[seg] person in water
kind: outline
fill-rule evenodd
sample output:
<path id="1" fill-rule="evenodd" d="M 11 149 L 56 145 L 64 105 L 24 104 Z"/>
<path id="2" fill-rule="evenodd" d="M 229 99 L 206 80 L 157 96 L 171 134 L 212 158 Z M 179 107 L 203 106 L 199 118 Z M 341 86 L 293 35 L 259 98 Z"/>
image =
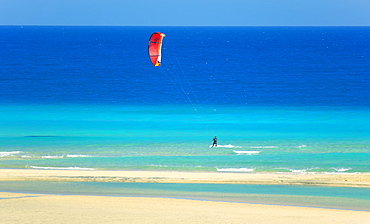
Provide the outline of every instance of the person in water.
<path id="1" fill-rule="evenodd" d="M 213 139 L 213 142 L 212 147 L 217 147 L 217 140 L 218 140 L 216 135 Z"/>

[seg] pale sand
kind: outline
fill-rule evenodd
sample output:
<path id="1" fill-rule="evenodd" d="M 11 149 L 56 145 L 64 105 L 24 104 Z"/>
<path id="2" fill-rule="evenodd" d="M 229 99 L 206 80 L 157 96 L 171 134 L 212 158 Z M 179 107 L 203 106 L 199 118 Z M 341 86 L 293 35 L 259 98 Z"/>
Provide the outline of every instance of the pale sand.
<path id="1" fill-rule="evenodd" d="M 303 224 L 307 223 L 324 224 L 333 223 L 337 224 L 346 223 L 366 224 L 370 221 L 370 212 L 290 206 L 285 206 L 239 203 L 163 198 L 135 197 L 76 196 L 68 195 L 33 194 L 7 193 L 0 192 L 0 224 L 37 223 L 67 223 L 71 224 L 76 223 L 103 224 L 116 223 L 245 223 Z M 11 169 L 0 169 L 0 181 L 88 181 L 113 182 L 202 183 L 247 184 L 278 184 L 340 186 L 355 187 L 370 187 L 370 174 L 282 174 L 276 173 L 268 174 L 232 173 L 166 172 L 142 171 L 97 171 L 63 170 Z"/>
<path id="2" fill-rule="evenodd" d="M 268 184 L 291 185 L 307 185 L 330 186 L 357 187 L 370 187 L 370 173 L 344 174 L 301 173 L 243 173 L 191 172 L 147 171 L 103 171 L 95 170 L 91 171 L 75 170 L 48 170 L 26 169 L 0 169 L 0 181 L 22 181 L 26 180 L 33 181 L 75 181 L 98 182 L 138 182 L 161 183 L 212 183 L 235 184 Z"/>
<path id="3" fill-rule="evenodd" d="M 368 224 L 370 219 L 370 212 L 314 208 L 238 203 L 204 201 L 180 199 L 154 198 L 118 197 L 86 196 L 42 195 L 31 194 L 0 193 L 0 219 L 2 224 L 50 223 L 57 224 L 66 223 L 71 224 L 78 223 L 95 224 L 126 223 L 173 223 L 177 224 L 184 223 L 225 223 L 282 224 L 329 224 L 333 223 L 338 224 L 346 223 L 361 224 Z"/>

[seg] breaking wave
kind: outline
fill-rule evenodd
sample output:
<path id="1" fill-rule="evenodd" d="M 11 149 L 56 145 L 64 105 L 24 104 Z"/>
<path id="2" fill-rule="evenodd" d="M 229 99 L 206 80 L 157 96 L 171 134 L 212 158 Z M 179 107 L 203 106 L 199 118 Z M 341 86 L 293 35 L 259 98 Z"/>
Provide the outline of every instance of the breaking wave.
<path id="1" fill-rule="evenodd" d="M 30 168 L 35 169 L 50 170 L 96 170 L 93 168 L 89 168 L 73 167 L 44 167 L 34 166 L 30 166 Z"/>
<path id="2" fill-rule="evenodd" d="M 229 144 L 227 145 L 217 145 L 216 149 L 217 148 L 242 148 L 242 146 L 236 146 Z M 208 146 L 211 148 L 212 146 L 213 145 Z"/>
<path id="3" fill-rule="evenodd" d="M 66 157 L 69 158 L 80 158 L 91 157 L 93 156 L 87 155 L 75 155 L 67 154 Z"/>
<path id="4" fill-rule="evenodd" d="M 351 170 L 351 168 L 332 168 L 338 172 L 345 172 L 349 170 Z"/>
<path id="5" fill-rule="evenodd" d="M 254 170 L 254 168 L 216 168 L 218 172 L 253 172 Z"/>
<path id="6" fill-rule="evenodd" d="M 278 148 L 278 146 L 252 146 L 249 148 L 256 148 L 260 149 L 261 148 L 265 149 L 272 148 Z"/>
<path id="7" fill-rule="evenodd" d="M 41 156 L 42 159 L 55 159 L 70 158 L 82 158 L 91 157 L 93 156 L 85 155 L 76 155 L 66 154 L 68 155 L 56 156 Z"/>
<path id="8" fill-rule="evenodd" d="M 234 150 L 233 152 L 237 154 L 244 154 L 251 155 L 255 155 L 260 153 L 260 151 L 240 151 Z"/>
<path id="9" fill-rule="evenodd" d="M 21 153 L 21 151 L 13 151 L 9 152 L 0 152 L 0 157 L 4 157 L 13 156 L 17 154 Z"/>

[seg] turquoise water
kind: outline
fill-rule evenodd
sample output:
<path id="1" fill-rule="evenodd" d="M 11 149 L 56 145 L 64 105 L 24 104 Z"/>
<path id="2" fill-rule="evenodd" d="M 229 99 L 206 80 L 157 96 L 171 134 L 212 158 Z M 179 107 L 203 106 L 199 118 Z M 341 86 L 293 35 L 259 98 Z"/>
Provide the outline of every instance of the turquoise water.
<path id="1" fill-rule="evenodd" d="M 169 170 L 192 171 L 217 171 L 217 169 L 233 168 L 238 169 L 242 168 L 253 169 L 253 172 L 264 172 L 268 171 L 291 172 L 295 170 L 320 172 L 369 172 L 370 146 L 370 111 L 361 108 L 309 107 L 246 107 L 208 106 L 196 111 L 188 106 L 111 106 L 33 105 L 2 105 L 0 112 L 0 167 L 9 168 L 79 168 L 129 170 Z M 216 132 L 219 139 L 219 148 L 208 148 Z M 238 153 L 251 151 L 255 154 Z"/>

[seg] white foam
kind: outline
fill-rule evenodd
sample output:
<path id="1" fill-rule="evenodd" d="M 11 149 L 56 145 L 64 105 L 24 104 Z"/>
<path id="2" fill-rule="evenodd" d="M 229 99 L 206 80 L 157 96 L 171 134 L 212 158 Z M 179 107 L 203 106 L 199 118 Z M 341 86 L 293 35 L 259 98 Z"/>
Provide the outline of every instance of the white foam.
<path id="1" fill-rule="evenodd" d="M 254 168 L 216 168 L 218 172 L 253 172 L 254 170 Z"/>
<path id="2" fill-rule="evenodd" d="M 235 150 L 232 152 L 239 154 L 240 154 L 255 155 L 260 153 L 260 151 L 239 151 Z"/>
<path id="3" fill-rule="evenodd" d="M 166 165 L 164 165 L 151 164 L 147 166 L 154 167 L 170 167 Z"/>
<path id="4" fill-rule="evenodd" d="M 309 147 L 306 145 L 301 145 L 299 146 L 294 147 L 296 148 L 300 148 Z"/>
<path id="5" fill-rule="evenodd" d="M 242 146 L 236 146 L 229 144 L 227 145 L 217 145 L 217 148 L 242 148 Z M 208 146 L 211 147 L 212 147 L 212 145 Z"/>
<path id="6" fill-rule="evenodd" d="M 42 159 L 54 159 L 69 158 L 79 158 L 92 157 L 88 155 L 76 155 L 66 154 L 68 155 L 56 156 L 49 156 L 51 155 L 45 156 L 41 156 Z"/>
<path id="7" fill-rule="evenodd" d="M 58 159 L 63 158 L 63 156 L 41 156 L 42 159 Z"/>
<path id="8" fill-rule="evenodd" d="M 278 146 L 252 146 L 249 148 L 265 148 L 263 149 L 272 148 L 278 148 Z"/>
<path id="9" fill-rule="evenodd" d="M 81 158 L 90 157 L 92 156 L 86 155 L 73 155 L 67 154 L 66 157 L 69 158 Z"/>
<path id="10" fill-rule="evenodd" d="M 22 151 L 12 151 L 10 152 L 0 152 L 0 157 L 12 156 L 16 154 L 18 154 Z"/>
<path id="11" fill-rule="evenodd" d="M 350 168 L 332 168 L 334 169 L 338 172 L 344 172 L 352 169 Z"/>
<path id="12" fill-rule="evenodd" d="M 293 173 L 305 173 L 308 171 L 306 170 L 302 169 L 304 170 L 300 170 L 288 169 Z"/>
<path id="13" fill-rule="evenodd" d="M 93 168 L 89 168 L 73 167 L 42 167 L 34 166 L 30 166 L 30 168 L 36 169 L 51 170 L 96 170 Z"/>

